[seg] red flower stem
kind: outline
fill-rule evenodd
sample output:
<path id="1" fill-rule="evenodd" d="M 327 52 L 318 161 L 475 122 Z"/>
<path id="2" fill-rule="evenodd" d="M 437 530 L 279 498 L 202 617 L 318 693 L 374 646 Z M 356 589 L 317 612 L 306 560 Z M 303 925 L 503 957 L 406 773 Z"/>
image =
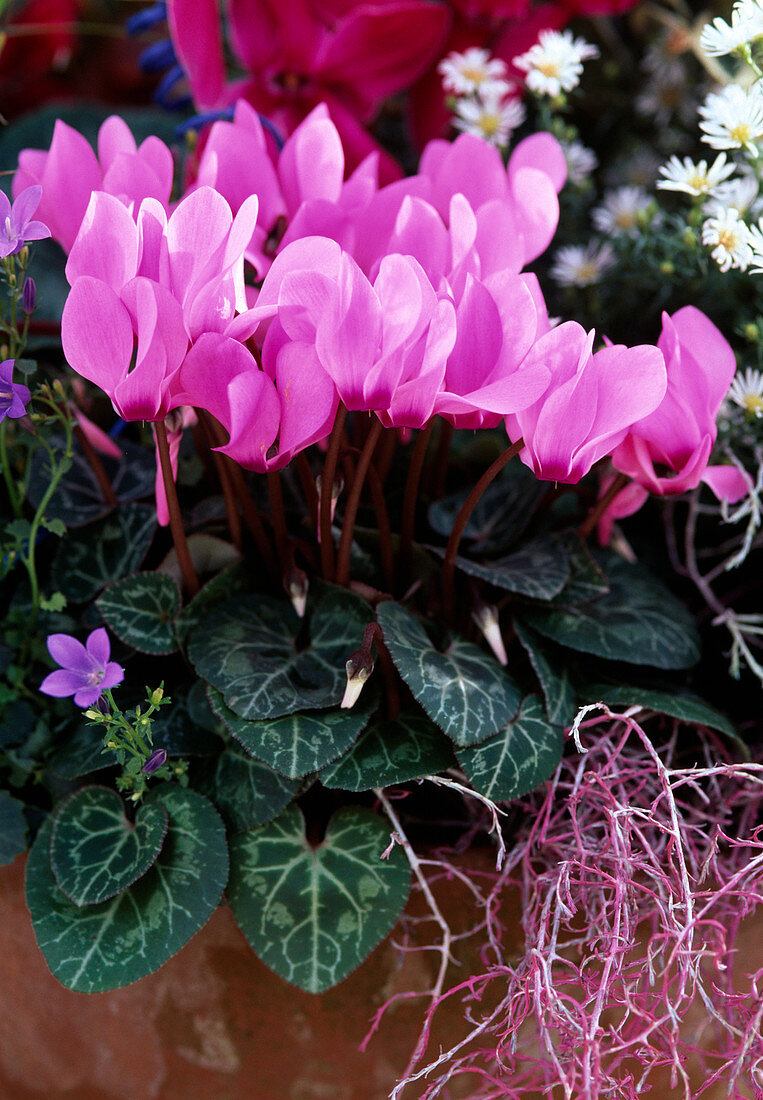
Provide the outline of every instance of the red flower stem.
<path id="1" fill-rule="evenodd" d="M 229 531 L 234 546 L 240 552 L 242 548 L 241 522 L 230 476 L 225 464 L 223 455 L 214 449 L 215 443 L 215 437 L 210 422 L 209 414 L 204 410 L 198 409 L 198 414 L 212 457 L 217 475 L 223 494 Z"/>
<path id="2" fill-rule="evenodd" d="M 240 467 L 229 455 L 220 454 L 229 476 L 242 513 L 245 524 L 250 532 L 267 567 L 274 579 L 279 579 L 274 554 L 263 524 L 245 481 Z M 223 446 L 227 442 L 224 429 L 214 417 L 208 414 L 208 420 L 216 446 Z"/>
<path id="3" fill-rule="evenodd" d="M 319 497 L 314 477 L 304 451 L 295 456 L 295 464 L 305 498 L 309 509 L 311 521 L 314 530 L 318 531 Z"/>
<path id="4" fill-rule="evenodd" d="M 443 608 L 447 619 L 452 620 L 454 602 L 454 584 L 455 562 L 461 540 L 471 514 L 485 491 L 510 460 L 524 448 L 524 441 L 520 438 L 498 457 L 485 472 L 470 492 L 457 514 L 446 548 L 441 577 L 442 587 Z"/>
<path id="5" fill-rule="evenodd" d="M 450 447 L 454 429 L 450 423 L 441 419 L 437 446 L 431 467 L 428 471 L 429 494 L 433 500 L 439 500 L 444 494 L 450 451 Z"/>
<path id="6" fill-rule="evenodd" d="M 369 465 L 367 475 L 376 515 L 379 534 L 380 557 L 385 586 L 391 594 L 394 590 L 394 555 L 391 528 L 382 482 L 374 465 Z"/>
<path id="7" fill-rule="evenodd" d="M 174 545 L 185 588 L 192 597 L 199 592 L 199 583 L 187 543 L 172 470 L 166 427 L 163 420 L 154 424 L 170 522 L 170 526 Z"/>
<path id="8" fill-rule="evenodd" d="M 582 539 L 586 539 L 595 528 L 601 517 L 617 495 L 628 484 L 628 477 L 622 473 L 618 473 L 606 491 L 586 517 L 579 527 L 578 532 Z"/>
<path id="9" fill-rule="evenodd" d="M 333 488 L 346 414 L 346 407 L 340 402 L 336 415 L 322 474 L 320 497 L 320 539 L 321 571 L 325 580 L 330 581 L 334 579 L 334 549 L 331 531 L 331 505 Z"/>
<path id="10" fill-rule="evenodd" d="M 291 548 L 286 524 L 280 475 L 277 471 L 268 471 L 267 480 L 278 562 L 283 576 L 293 564 L 293 552 Z"/>
<path id="11" fill-rule="evenodd" d="M 376 459 L 374 463 L 374 467 L 383 487 L 385 483 L 399 442 L 399 430 L 389 430 L 384 433 L 376 454 Z"/>
<path id="12" fill-rule="evenodd" d="M 108 475 L 99 456 L 83 430 L 79 425 L 75 424 L 73 430 L 75 437 L 97 480 L 104 502 L 111 507 L 116 507 L 119 502 L 112 486 Z"/>
<path id="13" fill-rule="evenodd" d="M 436 419 L 432 418 L 427 426 L 418 433 L 412 455 L 405 486 L 400 533 L 399 558 L 399 567 L 402 586 L 407 586 L 410 573 L 412 550 L 414 535 L 417 500 L 426 453 Z"/>
<path id="14" fill-rule="evenodd" d="M 356 518 L 363 487 L 375 448 L 383 429 L 381 421 L 374 417 L 358 461 L 344 513 L 341 535 L 337 557 L 336 580 L 338 584 L 345 585 L 349 582 L 351 547 Z"/>

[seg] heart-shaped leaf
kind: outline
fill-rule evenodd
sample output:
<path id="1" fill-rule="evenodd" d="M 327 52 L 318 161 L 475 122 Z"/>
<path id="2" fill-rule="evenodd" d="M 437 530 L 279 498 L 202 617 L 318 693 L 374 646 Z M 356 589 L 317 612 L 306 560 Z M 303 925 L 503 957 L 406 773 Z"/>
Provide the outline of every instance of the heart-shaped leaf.
<path id="1" fill-rule="evenodd" d="M 720 731 L 748 751 L 746 744 L 741 740 L 733 725 L 722 713 L 698 696 L 687 692 L 674 692 L 649 687 L 621 684 L 596 684 L 586 688 L 585 694 L 588 701 L 602 701 L 613 709 L 620 707 L 638 705 L 645 709 L 665 714 L 687 724 L 704 726 Z"/>
<path id="2" fill-rule="evenodd" d="M 560 760 L 563 747 L 563 738 L 559 728 L 551 725 L 546 717 L 542 702 L 538 696 L 532 695 L 524 701 L 519 715 L 498 734 L 476 746 L 460 750 L 458 757 L 465 774 L 477 791 L 496 802 L 517 797 L 530 791 L 550 777 Z"/>
<path id="3" fill-rule="evenodd" d="M 60 519 L 69 527 L 81 526 L 111 511 L 111 506 L 104 501 L 101 488 L 90 464 L 75 443 L 72 465 L 57 487 L 46 508 L 46 516 L 50 519 Z M 128 440 L 120 440 L 121 458 L 117 460 L 107 455 L 102 456 L 101 460 L 118 501 L 130 501 L 153 494 L 156 474 L 155 460 L 151 451 Z M 37 507 L 41 502 L 50 484 L 49 460 L 45 449 L 40 447 L 33 454 L 28 490 L 29 500 Z M 55 436 L 48 440 L 54 450 L 62 453 L 64 449 L 64 438 Z"/>
<path id="4" fill-rule="evenodd" d="M 86 525 L 64 539 L 57 552 L 53 567 L 53 579 L 56 586 L 70 602 L 83 602 L 91 599 L 107 584 L 137 572 L 156 532 L 156 516 L 153 507 L 137 503 L 127 503 L 95 523 Z"/>
<path id="5" fill-rule="evenodd" d="M 700 654 L 698 634 L 692 617 L 684 606 L 665 586 L 642 567 L 627 562 L 615 554 L 602 552 L 596 556 L 611 587 L 607 593 L 575 606 L 547 608 L 541 605 L 524 610 L 523 618 L 543 635 L 569 648 L 628 663 L 650 665 L 665 669 L 681 669 L 695 664 Z"/>
<path id="6" fill-rule="evenodd" d="M 525 649 L 542 688 L 546 706 L 546 711 L 550 722 L 566 728 L 573 722 L 577 712 L 577 697 L 566 667 L 561 660 L 561 653 L 553 653 L 553 643 L 548 642 L 519 618 L 515 617 L 514 628 L 518 638 Z"/>
<path id="7" fill-rule="evenodd" d="M 373 696 L 363 700 L 350 710 L 337 708 L 320 712 L 296 713 L 259 721 L 249 721 L 241 718 L 226 706 L 220 693 L 210 687 L 209 694 L 213 708 L 223 719 L 233 735 L 250 755 L 268 764 L 284 776 L 295 779 L 317 770 L 340 756 L 355 742 L 368 721 L 375 704 Z"/>
<path id="8" fill-rule="evenodd" d="M 228 601 L 235 595 L 249 591 L 249 581 L 244 563 L 239 562 L 230 566 L 209 580 L 197 595 L 185 606 L 176 619 L 175 626 L 177 638 L 181 647 L 185 649 L 189 635 L 202 624 L 208 624 L 218 607 Z"/>
<path id="9" fill-rule="evenodd" d="M 510 463 L 485 491 L 470 516 L 464 534 L 464 540 L 472 543 L 470 550 L 476 553 L 491 553 L 507 547 L 519 537 L 525 529 L 547 489 L 543 482 L 538 481 L 527 468 L 519 463 Z M 463 490 L 430 506 L 427 517 L 431 526 L 438 534 L 446 537 L 450 535 L 456 517 L 470 490 Z"/>
<path id="10" fill-rule="evenodd" d="M 507 556 L 485 563 L 479 563 L 460 556 L 455 560 L 458 568 L 469 575 L 479 578 L 501 589 L 534 599 L 547 600 L 557 595 L 564 587 L 570 576 L 568 557 L 562 540 L 554 536 L 544 536 L 533 540 Z"/>
<path id="11" fill-rule="evenodd" d="M 299 781 L 287 779 L 262 762 L 255 759 L 235 742 L 231 742 L 218 758 L 213 781 L 214 801 L 232 831 L 237 832 L 264 824 L 276 817 L 295 796 L 300 786 Z"/>
<path id="12" fill-rule="evenodd" d="M 124 986 L 158 969 L 204 925 L 218 903 L 227 878 L 228 858 L 223 822 L 209 801 L 197 792 L 166 784 L 148 796 L 166 808 L 170 822 L 160 855 L 146 874 L 131 886 L 104 903 L 80 908 L 73 904 L 58 887 L 50 862 L 51 818 L 46 821 L 37 836 L 27 864 L 26 895 L 38 944 L 53 974 L 64 986 L 79 992 L 99 992 Z"/>
<path id="13" fill-rule="evenodd" d="M 142 652 L 157 655 L 172 653 L 177 647 L 173 622 L 180 609 L 180 592 L 174 580 L 164 574 L 152 573 L 140 573 L 119 581 L 109 587 L 97 601 L 97 606 L 107 623 L 122 641 Z"/>
<path id="14" fill-rule="evenodd" d="M 374 721 L 349 751 L 336 762 L 323 769 L 320 778 L 324 786 L 354 791 L 360 791 L 403 783 L 421 776 L 440 772 L 453 765 L 454 761 L 452 746 L 439 729 L 429 718 L 420 713 L 401 713 L 398 718 Z"/>
<path id="15" fill-rule="evenodd" d="M 385 860 L 380 857 L 389 844 L 390 826 L 370 811 L 352 806 L 341 810 L 330 820 L 324 841 L 315 849 L 306 840 L 302 814 L 292 805 L 270 824 L 234 837 L 231 843 L 231 877 L 227 893 L 233 914 L 256 954 L 281 977 L 309 992 L 318 993 L 338 983 L 359 965 L 394 925 L 408 897 L 411 870 L 401 849 L 394 847 Z"/>
<path id="16" fill-rule="evenodd" d="M 370 616 L 368 606 L 364 601 L 339 588 L 315 584 L 313 598 L 308 603 L 309 644 L 304 641 L 305 622 L 299 619 L 289 603 L 263 596 L 245 596 L 222 605 L 209 620 L 192 632 L 188 645 L 189 656 L 200 676 L 222 693 L 226 705 L 242 718 L 252 721 L 276 718 L 302 710 L 325 708 L 339 703 L 346 683 L 345 661 L 359 647 Z"/>
<path id="17" fill-rule="evenodd" d="M 61 805 L 53 817 L 50 852 L 51 865 L 59 888 L 77 906 L 96 905 L 116 895 L 143 876 L 156 860 L 162 847 L 168 824 L 167 810 L 160 802 L 149 802 L 138 808 L 134 824 L 127 819 L 123 802 L 117 793 L 107 788 L 94 786 L 80 789 Z"/>
<path id="18" fill-rule="evenodd" d="M 518 711 L 522 696 L 520 689 L 497 661 L 480 648 L 458 637 L 452 639 L 444 652 L 437 651 L 417 619 L 403 606 L 392 601 L 384 601 L 378 605 L 377 614 L 386 645 L 401 676 L 425 711 L 458 746 L 466 746 L 486 739 L 507 723 Z"/>

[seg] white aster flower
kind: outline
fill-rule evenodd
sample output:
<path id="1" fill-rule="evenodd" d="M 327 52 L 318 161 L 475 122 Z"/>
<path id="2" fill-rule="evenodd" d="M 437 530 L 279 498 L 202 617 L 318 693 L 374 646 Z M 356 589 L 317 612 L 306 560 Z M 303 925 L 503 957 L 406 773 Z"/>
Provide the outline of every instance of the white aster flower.
<path id="1" fill-rule="evenodd" d="M 657 183 L 658 189 L 682 192 L 695 196 L 706 195 L 734 172 L 734 164 L 726 162 L 726 154 L 721 151 L 709 169 L 705 159 L 695 163 L 688 156 L 681 160 L 674 154 L 667 163 L 660 168 L 660 172 L 665 178 Z"/>
<path id="2" fill-rule="evenodd" d="M 723 272 L 733 268 L 745 271 L 753 259 L 752 239 L 750 230 L 736 209 L 730 207 L 726 210 L 720 210 L 714 215 L 703 222 L 702 237 L 703 244 L 713 246 L 711 254 Z"/>
<path id="3" fill-rule="evenodd" d="M 499 96 L 484 96 L 481 100 L 463 99 L 458 101 L 455 108 L 456 113 L 454 124 L 458 129 L 482 138 L 489 143 L 496 146 L 506 145 L 512 131 L 524 122 L 525 108 L 519 99 L 503 99 Z"/>
<path id="4" fill-rule="evenodd" d="M 652 201 L 651 196 L 641 188 L 633 186 L 622 186 L 605 194 L 603 202 L 592 211 L 592 220 L 595 227 L 600 233 L 614 237 L 623 236 L 636 237 L 639 232 L 639 215 L 649 207 Z"/>
<path id="5" fill-rule="evenodd" d="M 552 278 L 561 285 L 583 287 L 596 283 L 602 278 L 603 274 L 615 265 L 616 261 L 614 251 L 608 243 L 598 243 L 592 240 L 587 246 L 565 246 L 556 251 L 550 273 Z"/>
<path id="6" fill-rule="evenodd" d="M 742 215 L 752 214 L 757 217 L 761 204 L 758 181 L 752 173 L 745 174 L 725 181 L 713 187 L 703 209 L 706 214 L 713 215 L 720 209 L 733 207 Z"/>
<path id="7" fill-rule="evenodd" d="M 743 374 L 738 371 L 725 397 L 741 408 L 748 414 L 758 419 L 763 418 L 763 371 L 747 368 Z"/>
<path id="8" fill-rule="evenodd" d="M 709 94 L 698 112 L 704 120 L 699 127 L 704 133 L 702 140 L 715 149 L 747 148 L 754 156 L 758 152 L 755 142 L 763 136 L 763 93 L 756 84 L 747 91 L 737 84 L 730 84 L 719 92 Z"/>
<path id="9" fill-rule="evenodd" d="M 562 143 L 562 148 L 567 166 L 568 182 L 577 186 L 582 185 L 595 170 L 599 164 L 595 153 L 580 142 L 576 141 Z"/>
<path id="10" fill-rule="evenodd" d="M 700 37 L 700 48 L 709 56 L 721 56 L 729 54 L 753 42 L 763 35 L 763 8 L 758 0 L 742 0 L 734 5 L 730 25 L 721 18 L 716 18 L 704 27 Z"/>
<path id="11" fill-rule="evenodd" d="M 462 53 L 452 52 L 438 64 L 438 71 L 441 75 L 444 90 L 458 96 L 474 94 L 481 96 L 502 96 L 509 90 L 511 85 L 506 79 L 507 67 L 501 59 L 491 58 L 487 50 L 475 47 L 466 50 Z"/>
<path id="12" fill-rule="evenodd" d="M 540 32 L 538 43 L 525 53 L 513 59 L 513 65 L 527 73 L 525 84 L 531 91 L 553 97 L 560 95 L 562 91 L 569 92 L 578 85 L 583 70 L 582 61 L 600 56 L 598 49 L 581 38 L 574 38 L 570 30 L 558 31 L 545 30 Z"/>

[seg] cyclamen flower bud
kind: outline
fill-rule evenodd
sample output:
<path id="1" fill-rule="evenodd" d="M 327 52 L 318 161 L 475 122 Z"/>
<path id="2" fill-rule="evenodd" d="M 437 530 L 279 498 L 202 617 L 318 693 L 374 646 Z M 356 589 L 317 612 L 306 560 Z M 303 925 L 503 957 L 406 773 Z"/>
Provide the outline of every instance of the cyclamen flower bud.
<path id="1" fill-rule="evenodd" d="M 36 299 L 36 285 L 34 279 L 27 277 L 24 282 L 22 290 L 22 307 L 23 311 L 26 315 L 30 315 L 34 311 Z"/>
<path id="2" fill-rule="evenodd" d="M 143 773 L 149 775 L 154 773 L 163 766 L 167 759 L 167 753 L 165 749 L 160 748 L 155 750 L 147 759 L 142 768 Z"/>

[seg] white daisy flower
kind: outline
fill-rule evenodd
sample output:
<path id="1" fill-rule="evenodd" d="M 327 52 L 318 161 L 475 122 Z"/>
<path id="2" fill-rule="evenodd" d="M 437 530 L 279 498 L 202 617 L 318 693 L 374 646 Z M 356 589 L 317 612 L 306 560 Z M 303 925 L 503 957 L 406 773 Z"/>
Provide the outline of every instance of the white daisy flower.
<path id="1" fill-rule="evenodd" d="M 741 408 L 748 414 L 758 419 L 763 418 L 763 372 L 748 367 L 743 374 L 738 371 L 725 397 Z"/>
<path id="2" fill-rule="evenodd" d="M 758 151 L 754 142 L 763 137 L 763 92 L 755 85 L 747 91 L 737 84 L 730 84 L 719 92 L 709 94 L 698 112 L 704 120 L 699 127 L 704 133 L 702 140 L 715 149 L 747 148 L 754 156 Z"/>
<path id="3" fill-rule="evenodd" d="M 750 214 L 757 216 L 761 203 L 758 181 L 753 174 L 749 173 L 729 179 L 714 186 L 703 208 L 705 213 L 713 215 L 720 209 L 733 207 L 742 215 Z"/>
<path id="4" fill-rule="evenodd" d="M 489 143 L 496 146 L 506 146 L 511 133 L 525 120 L 525 108 L 519 99 L 503 99 L 498 96 L 484 96 L 481 100 L 463 99 L 458 101 L 455 108 L 456 113 L 454 124 L 458 129 L 482 138 Z"/>
<path id="5" fill-rule="evenodd" d="M 736 209 L 730 208 L 726 210 L 719 210 L 716 215 L 706 219 L 703 224 L 702 235 L 703 244 L 713 246 L 711 254 L 723 272 L 733 268 L 745 271 L 753 260 L 752 240 L 750 230 Z"/>
<path id="6" fill-rule="evenodd" d="M 708 56 L 722 56 L 732 53 L 756 40 L 763 35 L 763 7 L 758 0 L 742 0 L 733 7 L 730 25 L 721 18 L 716 18 L 704 27 L 700 37 L 700 47 Z"/>
<path id="7" fill-rule="evenodd" d="M 652 201 L 651 196 L 641 188 L 633 186 L 622 186 L 605 194 L 602 204 L 592 211 L 592 220 L 595 227 L 600 233 L 613 237 L 622 236 L 636 237 L 639 233 L 639 215 L 649 207 Z"/>
<path id="8" fill-rule="evenodd" d="M 550 270 L 551 277 L 562 286 L 571 286 L 584 287 L 599 282 L 605 272 L 617 264 L 614 251 L 609 243 L 592 241 L 587 246 L 565 246 L 556 251 L 553 264 Z"/>
<path id="9" fill-rule="evenodd" d="M 656 184 L 658 189 L 682 192 L 695 196 L 706 195 L 734 172 L 734 164 L 726 162 L 726 154 L 721 151 L 709 169 L 705 159 L 695 163 L 688 156 L 681 160 L 674 154 L 665 165 L 660 168 L 660 172 L 665 178 Z"/>
<path id="10" fill-rule="evenodd" d="M 577 186 L 582 185 L 595 170 L 599 164 L 595 153 L 580 142 L 576 140 L 571 142 L 562 143 L 562 148 L 567 166 L 568 182 Z"/>
<path id="11" fill-rule="evenodd" d="M 513 65 L 527 73 L 525 80 L 526 86 L 533 92 L 554 97 L 560 95 L 562 91 L 569 92 L 578 85 L 583 70 L 582 61 L 600 56 L 598 48 L 581 38 L 574 38 L 569 29 L 561 32 L 546 30 L 540 32 L 538 43 L 525 53 L 513 59 Z"/>
<path id="12" fill-rule="evenodd" d="M 444 90 L 457 96 L 476 94 L 480 96 L 502 96 L 512 87 L 506 79 L 507 68 L 502 60 L 490 57 L 489 51 L 474 46 L 461 53 L 454 51 L 438 64 L 438 71 L 441 75 Z"/>

